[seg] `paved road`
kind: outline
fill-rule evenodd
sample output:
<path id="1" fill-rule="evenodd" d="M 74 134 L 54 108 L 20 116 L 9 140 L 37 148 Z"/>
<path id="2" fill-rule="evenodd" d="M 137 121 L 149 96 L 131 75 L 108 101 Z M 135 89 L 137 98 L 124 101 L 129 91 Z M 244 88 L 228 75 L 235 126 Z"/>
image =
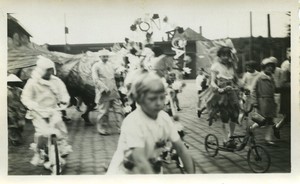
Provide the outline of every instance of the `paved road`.
<path id="1" fill-rule="evenodd" d="M 196 90 L 194 87 L 194 81 L 187 81 L 187 85 L 182 94 L 179 95 L 182 111 L 179 112 L 182 124 L 185 126 L 186 135 L 185 140 L 190 146 L 189 152 L 195 161 L 196 169 L 196 173 L 251 173 L 246 161 L 247 153 L 247 149 L 235 153 L 221 152 L 215 157 L 209 157 L 204 148 L 204 139 L 207 134 L 211 133 L 216 134 L 220 141 L 222 137 L 221 122 L 216 122 L 209 128 L 205 115 L 199 119 L 196 115 Z M 111 128 L 115 133 L 109 136 L 101 136 L 96 133 L 95 127 L 85 127 L 83 121 L 80 117 L 80 114 L 73 107 L 67 111 L 72 118 L 72 123 L 67 125 L 69 130 L 70 142 L 73 147 L 74 152 L 67 157 L 67 164 L 62 174 L 69 175 L 90 175 L 105 174 L 105 169 L 109 163 L 117 146 L 118 136 L 114 123 Z M 50 172 L 40 167 L 31 166 L 29 162 L 33 154 L 28 148 L 33 139 L 32 135 L 34 130 L 31 124 L 26 124 L 24 132 L 24 145 L 17 147 L 9 146 L 8 155 L 9 162 L 8 171 L 8 175 L 46 175 Z M 271 156 L 272 163 L 269 172 L 276 173 L 286 173 L 290 172 L 291 165 L 290 148 L 290 126 L 285 126 L 281 132 L 281 139 L 276 141 L 277 147 L 271 147 L 265 146 Z M 165 165 L 164 173 L 171 174 L 180 172 L 174 163 Z M 256 136 L 257 142 L 263 144 L 263 134 L 265 129 L 256 130 Z M 237 127 L 237 134 L 244 133 L 244 127 Z M 96 111 L 90 115 L 93 122 L 95 121 Z"/>

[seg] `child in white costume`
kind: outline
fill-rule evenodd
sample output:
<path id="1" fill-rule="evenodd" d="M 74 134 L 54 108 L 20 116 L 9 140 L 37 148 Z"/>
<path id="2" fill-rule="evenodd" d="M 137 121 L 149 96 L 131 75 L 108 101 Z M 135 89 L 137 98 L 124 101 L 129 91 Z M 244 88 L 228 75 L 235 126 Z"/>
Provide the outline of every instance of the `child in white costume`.
<path id="1" fill-rule="evenodd" d="M 67 136 L 68 132 L 66 127 L 62 119 L 62 115 L 59 109 L 63 106 L 67 106 L 69 102 L 70 98 L 68 92 L 64 83 L 58 77 L 54 76 L 55 72 L 55 66 L 53 62 L 45 57 L 39 56 L 35 70 L 32 73 L 31 78 L 27 82 L 23 90 L 21 97 L 21 101 L 28 109 L 26 117 L 27 119 L 31 119 L 33 124 L 35 128 L 35 134 L 34 136 L 36 144 L 39 145 L 38 139 L 42 136 L 47 137 L 52 134 L 56 134 L 56 135 L 60 141 L 60 149 L 62 156 L 72 152 L 71 146 L 67 144 Z M 36 152 L 31 162 L 33 165 L 37 165 L 43 162 L 42 160 L 39 160 L 39 149 L 37 145 L 35 150 Z M 33 148 L 35 145 L 33 143 Z"/>

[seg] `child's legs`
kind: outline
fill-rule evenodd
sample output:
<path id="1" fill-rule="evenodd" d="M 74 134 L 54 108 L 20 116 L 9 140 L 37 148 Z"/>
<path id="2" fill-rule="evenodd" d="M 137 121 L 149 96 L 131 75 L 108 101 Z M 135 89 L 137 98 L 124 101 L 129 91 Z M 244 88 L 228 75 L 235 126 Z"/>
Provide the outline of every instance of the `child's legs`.
<path id="1" fill-rule="evenodd" d="M 220 109 L 220 114 L 221 120 L 223 124 L 222 125 L 223 135 L 223 139 L 225 143 L 231 135 L 230 133 L 231 131 L 230 126 L 228 122 L 229 122 L 229 116 L 227 112 L 223 109 Z"/>
<path id="2" fill-rule="evenodd" d="M 59 112 L 54 112 L 53 116 L 51 116 L 50 120 L 49 118 L 50 123 L 48 124 L 50 124 L 52 128 L 50 133 L 52 134 L 56 134 L 57 138 L 62 139 L 63 139 L 67 140 L 68 136 L 68 132 L 65 124 L 63 120 L 62 121 L 61 113 Z"/>
<path id="3" fill-rule="evenodd" d="M 97 129 L 98 131 L 104 128 L 105 124 L 109 123 L 108 122 L 108 112 L 110 104 L 110 101 L 107 101 L 100 103 L 98 107 L 99 113 L 97 117 Z"/>
<path id="4" fill-rule="evenodd" d="M 113 108 L 113 109 L 117 123 L 120 128 L 120 125 L 123 120 L 124 115 L 124 111 L 122 107 L 122 102 L 118 99 L 114 99 L 116 100 L 111 101 L 111 105 Z"/>
<path id="5" fill-rule="evenodd" d="M 267 127 L 265 136 L 265 140 L 268 141 L 272 141 L 274 139 L 273 134 L 273 127 L 274 123 L 273 122 L 273 118 L 266 118 L 266 123 Z"/>

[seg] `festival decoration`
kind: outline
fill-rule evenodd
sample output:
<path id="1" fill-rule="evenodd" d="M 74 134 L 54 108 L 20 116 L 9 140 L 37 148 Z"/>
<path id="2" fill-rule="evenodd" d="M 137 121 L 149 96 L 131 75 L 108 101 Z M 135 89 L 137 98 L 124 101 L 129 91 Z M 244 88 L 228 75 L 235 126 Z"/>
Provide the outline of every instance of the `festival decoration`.
<path id="1" fill-rule="evenodd" d="M 191 73 L 191 69 L 187 67 L 184 67 L 183 69 L 183 73 L 186 74 L 190 74 Z"/>
<path id="2" fill-rule="evenodd" d="M 181 38 L 178 37 L 178 38 L 173 39 L 171 43 L 172 43 L 172 50 L 175 51 L 176 55 L 175 54 L 174 59 L 178 59 L 181 56 L 185 54 L 185 47 L 187 43 L 187 41 L 185 39 Z"/>

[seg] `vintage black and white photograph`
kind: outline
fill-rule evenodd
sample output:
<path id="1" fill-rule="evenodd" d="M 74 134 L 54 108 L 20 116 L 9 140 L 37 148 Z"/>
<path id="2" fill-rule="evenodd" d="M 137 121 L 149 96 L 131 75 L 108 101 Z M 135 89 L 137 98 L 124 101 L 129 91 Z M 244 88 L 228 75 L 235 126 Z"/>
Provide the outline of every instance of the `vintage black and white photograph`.
<path id="1" fill-rule="evenodd" d="M 10 12 L 5 14 L 7 21 L 7 128 L 8 154 L 8 175 L 108 175 L 141 174 L 166 174 L 291 173 L 291 11 L 245 11 L 197 11 L 197 8 L 185 9 L 159 8 L 151 10 L 132 6 L 127 7 L 108 5 L 99 6 L 98 11 L 84 12 Z"/>

